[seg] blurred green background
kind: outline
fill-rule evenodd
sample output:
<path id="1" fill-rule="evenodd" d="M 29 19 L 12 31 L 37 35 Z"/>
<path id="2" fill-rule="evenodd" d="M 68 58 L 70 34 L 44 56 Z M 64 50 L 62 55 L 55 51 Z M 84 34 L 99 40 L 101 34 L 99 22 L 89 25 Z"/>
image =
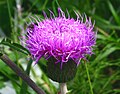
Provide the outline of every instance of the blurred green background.
<path id="1" fill-rule="evenodd" d="M 97 31 L 97 42 L 95 47 L 94 48 L 94 54 L 90 57 L 88 57 L 89 63 L 87 63 L 88 68 L 92 85 L 94 94 L 120 94 L 120 0 L 0 0 L 0 41 L 1 39 L 0 48 L 0 52 L 7 54 L 11 60 L 17 64 L 21 69 L 25 71 L 27 67 L 27 73 L 29 74 L 30 71 L 30 76 L 36 83 L 38 85 L 48 94 L 56 94 L 59 90 L 59 88 L 58 83 L 56 83 L 47 78 L 46 73 L 44 66 L 45 66 L 46 62 L 43 58 L 39 61 L 38 65 L 30 67 L 31 62 L 30 57 L 24 53 L 24 49 L 22 49 L 22 47 L 14 45 L 13 43 L 20 44 L 20 36 L 22 36 L 25 31 L 26 25 L 27 27 L 26 23 L 30 23 L 30 20 L 28 18 L 31 14 L 32 16 L 36 15 L 39 17 L 43 18 L 42 13 L 43 9 L 47 14 L 49 18 L 49 13 L 48 9 L 51 9 L 57 16 L 57 8 L 60 6 L 65 13 L 67 8 L 68 12 L 69 10 L 70 15 L 72 18 L 76 18 L 76 16 L 74 12 L 74 10 L 78 11 L 82 14 L 86 14 L 87 16 L 91 17 L 93 23 L 95 20 L 95 26 L 94 30 Z M 6 65 L 0 60 L 0 94 L 36 94 L 32 89 L 26 86 L 24 82 Z M 91 94 L 90 89 L 90 87 L 88 79 L 86 70 L 85 65 L 82 61 L 81 63 L 78 67 L 77 75 L 76 75 L 75 79 L 67 83 L 69 92 L 71 94 Z M 7 88 L 11 90 L 15 93 L 10 93 Z M 8 38 L 11 40 L 3 40 L 3 38 Z"/>

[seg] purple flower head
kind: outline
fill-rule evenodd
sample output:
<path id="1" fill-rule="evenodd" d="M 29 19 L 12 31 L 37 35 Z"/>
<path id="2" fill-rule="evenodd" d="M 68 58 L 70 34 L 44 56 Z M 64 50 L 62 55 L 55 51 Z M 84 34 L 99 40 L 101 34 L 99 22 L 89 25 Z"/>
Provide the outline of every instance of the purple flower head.
<path id="1" fill-rule="evenodd" d="M 61 63 L 61 67 L 62 65 L 62 64 L 67 62 L 71 59 L 76 62 L 75 63 L 79 64 L 80 60 L 85 58 L 87 54 L 89 55 L 93 54 L 92 51 L 93 49 L 91 48 L 95 45 L 96 39 L 96 32 L 93 31 L 93 29 L 94 25 L 91 23 L 91 19 L 86 17 L 82 17 L 79 13 L 75 12 L 76 16 L 77 14 L 77 19 L 70 18 L 69 14 L 68 12 L 68 17 L 66 17 L 64 12 L 59 8 L 58 9 L 58 15 L 56 18 L 53 13 L 53 12 L 49 10 L 51 15 L 51 16 L 49 19 L 47 16 L 44 11 L 44 14 L 43 12 L 45 19 L 41 21 L 37 21 L 36 19 L 36 24 L 34 23 L 30 23 L 32 24 L 27 27 L 27 33 L 26 46 L 35 60 L 35 63 L 37 63 L 40 58 L 43 57 L 47 59 L 51 57 L 54 57 L 56 60 L 55 64 L 56 63 Z"/>

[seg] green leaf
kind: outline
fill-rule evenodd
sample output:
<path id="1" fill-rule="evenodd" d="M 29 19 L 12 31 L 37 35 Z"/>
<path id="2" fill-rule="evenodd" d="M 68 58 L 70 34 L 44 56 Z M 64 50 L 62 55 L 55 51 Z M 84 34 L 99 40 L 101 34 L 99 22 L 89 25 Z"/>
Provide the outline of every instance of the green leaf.
<path id="1" fill-rule="evenodd" d="M 108 1 L 108 5 L 113 16 L 114 17 L 116 22 L 120 25 L 120 19 L 114 8 L 111 3 L 111 2 Z"/>
<path id="2" fill-rule="evenodd" d="M 28 50 L 21 45 L 17 43 L 14 43 L 9 39 L 4 38 L 1 42 L 0 44 L 1 44 L 11 47 L 13 49 L 23 53 L 27 55 L 31 54 L 30 53 Z"/>
<path id="3" fill-rule="evenodd" d="M 116 46 L 114 47 L 112 44 L 110 44 L 106 46 L 105 49 L 103 49 L 103 51 L 96 57 L 96 59 L 94 60 L 94 62 L 98 62 L 109 55 L 113 52 L 117 50 L 120 50 L 120 48 L 119 47 L 116 47 Z M 104 51 L 105 50 L 105 51 Z"/>
<path id="4" fill-rule="evenodd" d="M 3 81 L 0 81 L 0 89 L 4 87 L 5 86 Z"/>

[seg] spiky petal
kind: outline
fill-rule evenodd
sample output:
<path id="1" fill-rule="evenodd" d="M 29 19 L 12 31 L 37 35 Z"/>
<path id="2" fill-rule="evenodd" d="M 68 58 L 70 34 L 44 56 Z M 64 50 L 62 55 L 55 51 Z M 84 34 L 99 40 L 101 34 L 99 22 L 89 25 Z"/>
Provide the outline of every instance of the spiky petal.
<path id="1" fill-rule="evenodd" d="M 61 67 L 63 63 L 68 62 L 69 58 L 70 59 L 74 60 L 78 65 L 80 61 L 80 60 L 86 57 L 87 54 L 90 55 L 92 54 L 92 48 L 95 44 L 96 38 L 96 34 L 93 30 L 94 25 L 91 23 L 91 19 L 89 19 L 85 16 L 86 17 L 82 17 L 79 13 L 75 12 L 77 16 L 77 19 L 70 18 L 70 15 L 68 18 L 66 17 L 64 12 L 59 8 L 58 9 L 58 15 L 56 18 L 51 10 L 50 12 L 51 14 L 51 18 L 48 18 L 44 11 L 44 13 L 45 19 L 41 21 L 36 21 L 37 24 L 33 23 L 31 23 L 31 25 L 27 27 L 27 33 L 26 46 L 35 60 L 36 64 L 41 57 L 50 58 L 51 56 L 55 58 L 57 63 L 61 62 Z M 52 16 L 53 14 L 53 18 Z"/>

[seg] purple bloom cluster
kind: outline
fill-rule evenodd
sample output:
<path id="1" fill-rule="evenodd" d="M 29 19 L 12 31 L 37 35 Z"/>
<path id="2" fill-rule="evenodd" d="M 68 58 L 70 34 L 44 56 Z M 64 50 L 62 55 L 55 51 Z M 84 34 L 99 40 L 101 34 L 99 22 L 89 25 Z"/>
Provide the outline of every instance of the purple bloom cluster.
<path id="1" fill-rule="evenodd" d="M 55 64 L 60 62 L 62 64 L 68 62 L 69 58 L 70 59 L 74 60 L 78 65 L 80 61 L 80 60 L 85 58 L 87 54 L 90 55 L 92 54 L 92 48 L 95 44 L 96 40 L 96 32 L 93 31 L 93 29 L 94 25 L 91 23 L 91 19 L 86 17 L 82 17 L 79 13 L 75 12 L 76 16 L 77 14 L 77 19 L 70 18 L 70 16 L 68 12 L 68 17 L 66 17 L 64 12 L 59 8 L 58 9 L 58 15 L 56 18 L 51 10 L 49 13 L 53 15 L 49 18 L 47 16 L 44 11 L 44 13 L 45 19 L 41 21 L 37 21 L 36 19 L 36 23 L 31 23 L 31 24 L 27 29 L 27 33 L 26 46 L 35 60 L 36 64 L 40 58 L 43 57 L 47 59 L 51 57 L 54 57 L 56 60 Z"/>

